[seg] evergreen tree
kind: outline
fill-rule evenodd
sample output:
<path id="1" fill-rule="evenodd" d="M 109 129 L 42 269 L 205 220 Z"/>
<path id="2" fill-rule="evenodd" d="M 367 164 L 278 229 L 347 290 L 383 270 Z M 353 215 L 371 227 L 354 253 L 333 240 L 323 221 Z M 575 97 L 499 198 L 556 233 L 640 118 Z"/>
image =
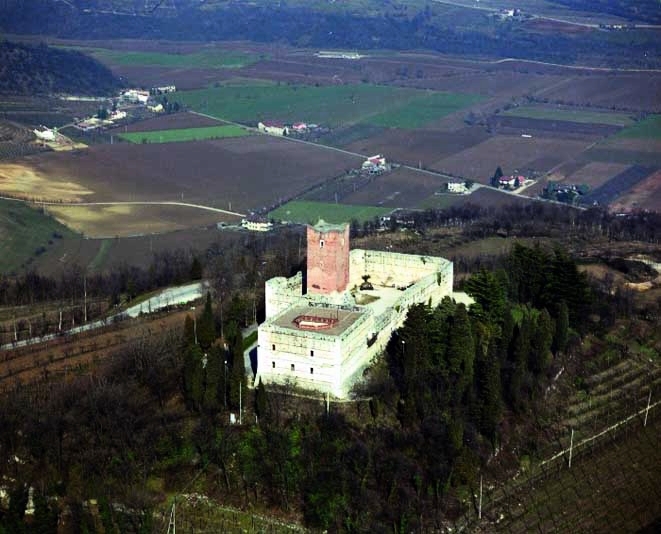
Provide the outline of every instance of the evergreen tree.
<path id="1" fill-rule="evenodd" d="M 33 495 L 34 509 L 33 522 L 31 528 L 31 532 L 38 534 L 57 534 L 58 530 L 58 516 L 57 511 L 48 501 L 47 497 L 43 494 L 41 492 L 35 491 Z"/>
<path id="2" fill-rule="evenodd" d="M 230 340 L 230 358 L 231 362 L 230 375 L 229 392 L 230 406 L 233 408 L 239 408 L 241 390 L 245 395 L 245 379 L 246 375 L 243 346 L 243 338 L 240 327 L 235 324 L 233 331 L 233 335 Z"/>
<path id="3" fill-rule="evenodd" d="M 554 327 L 552 318 L 546 309 L 543 309 L 538 315 L 535 322 L 534 334 L 531 340 L 531 349 L 529 363 L 530 370 L 538 377 L 546 372 L 551 362 L 551 348 L 554 335 Z"/>
<path id="4" fill-rule="evenodd" d="M 197 335 L 198 341 L 203 350 L 208 350 L 216 338 L 216 332 L 211 300 L 211 296 L 208 291 L 204 309 L 202 314 L 197 323 Z"/>
<path id="5" fill-rule="evenodd" d="M 258 418 L 262 418 L 266 417 L 268 400 L 266 390 L 260 377 L 260 379 L 257 386 L 255 392 L 255 412 Z"/>
<path id="6" fill-rule="evenodd" d="M 205 371 L 205 381 L 203 402 L 204 408 L 208 411 L 214 411 L 218 409 L 219 405 L 219 394 L 223 388 L 224 357 L 223 352 L 219 347 L 214 346 L 207 352 L 207 361 Z"/>
<path id="7" fill-rule="evenodd" d="M 459 304 L 450 322 L 450 326 L 447 350 L 447 358 L 453 402 L 455 406 L 459 405 L 473 380 L 473 374 L 475 347 L 470 320 L 466 308 L 463 304 Z"/>
<path id="8" fill-rule="evenodd" d="M 569 333 L 569 311 L 566 302 L 562 301 L 559 305 L 552 347 L 554 354 L 562 353 L 566 350 Z"/>
<path id="9" fill-rule="evenodd" d="M 185 352 L 184 365 L 184 383 L 185 399 L 189 407 L 198 411 L 202 405 L 204 393 L 204 370 L 203 363 L 204 353 L 199 345 L 190 345 Z"/>
<path id="10" fill-rule="evenodd" d="M 498 166 L 494 174 L 491 179 L 491 185 L 494 187 L 498 187 L 500 178 L 503 176 L 503 172 L 500 166 Z"/>
<path id="11" fill-rule="evenodd" d="M 195 343 L 195 324 L 193 319 L 188 314 L 185 319 L 184 330 L 183 339 L 184 337 L 184 346 L 186 347 Z"/>

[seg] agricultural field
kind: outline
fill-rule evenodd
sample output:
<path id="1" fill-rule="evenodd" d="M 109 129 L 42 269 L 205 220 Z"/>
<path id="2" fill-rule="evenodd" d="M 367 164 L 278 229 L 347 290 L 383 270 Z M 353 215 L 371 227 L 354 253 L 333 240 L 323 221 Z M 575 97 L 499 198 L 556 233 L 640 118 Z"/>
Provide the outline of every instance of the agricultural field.
<path id="1" fill-rule="evenodd" d="M 117 50 L 95 47 L 69 47 L 90 55 L 103 63 L 110 65 L 150 67 L 163 67 L 176 69 L 187 68 L 214 69 L 235 69 L 243 67 L 257 61 L 259 58 L 251 54 L 225 49 L 204 47 L 200 50 L 180 53 L 152 51 Z"/>
<path id="2" fill-rule="evenodd" d="M 619 136 L 623 138 L 637 138 L 644 139 L 661 140 L 661 115 L 652 115 L 620 132 Z"/>
<path id="3" fill-rule="evenodd" d="M 30 263 L 49 252 L 60 249 L 63 241 L 77 237 L 72 231 L 39 209 L 33 208 L 22 202 L 0 199 L 0 273 L 10 272 Z"/>
<path id="4" fill-rule="evenodd" d="M 470 148 L 484 142 L 490 137 L 483 127 L 477 126 L 466 126 L 458 130 L 451 132 L 427 129 L 421 130 L 388 129 L 370 137 L 352 142 L 344 147 L 349 150 L 367 154 L 381 153 L 385 155 L 387 159 L 417 167 L 421 165 L 426 168 L 433 162 Z"/>
<path id="5" fill-rule="evenodd" d="M 596 162 L 592 162 L 584 166 L 567 176 L 565 182 L 573 184 L 587 184 L 591 190 L 601 186 L 611 178 L 626 170 L 628 166 L 624 164 Z"/>
<path id="6" fill-rule="evenodd" d="M 224 125 L 204 127 L 189 128 L 149 131 L 150 132 L 141 131 L 119 134 L 118 137 L 133 143 L 165 143 L 191 141 L 249 136 L 250 132 L 239 126 L 229 124 Z"/>
<path id="7" fill-rule="evenodd" d="M 609 207 L 611 211 L 619 213 L 637 210 L 646 210 L 657 211 L 661 210 L 661 172 L 657 172 L 648 176 L 617 198 Z"/>
<path id="8" fill-rule="evenodd" d="M 507 116 L 521 117 L 557 121 L 564 121 L 591 124 L 599 124 L 615 126 L 629 126 L 635 123 L 630 114 L 625 113 L 594 111 L 582 109 L 572 109 L 561 107 L 533 106 L 527 106 L 525 105 L 512 108 L 503 112 L 502 115 Z"/>
<path id="9" fill-rule="evenodd" d="M 346 204 L 369 205 L 392 208 L 416 208 L 427 198 L 437 192 L 445 189 L 446 180 L 437 175 L 417 170 L 400 167 L 384 174 L 373 178 L 367 185 L 343 197 L 342 202 Z"/>
<path id="10" fill-rule="evenodd" d="M 569 77 L 563 82 L 545 89 L 540 90 L 535 96 L 556 104 L 597 107 L 607 109 L 632 111 L 661 112 L 661 101 L 658 97 L 661 80 L 661 74 L 655 73 L 643 73 L 610 75 L 593 73 L 585 76 L 575 76 Z"/>
<path id="11" fill-rule="evenodd" d="M 320 218 L 327 222 L 337 224 L 356 220 L 360 223 L 371 220 L 377 217 L 390 213 L 393 209 L 370 206 L 350 205 L 307 201 L 292 201 L 272 211 L 268 215 L 269 219 L 273 219 L 278 221 L 305 224 L 315 224 Z"/>
<path id="12" fill-rule="evenodd" d="M 278 200 L 291 198 L 328 179 L 344 174 L 350 169 L 359 167 L 363 161 L 361 157 L 265 135 L 256 135 L 247 137 L 177 143 L 169 145 L 120 143 L 93 146 L 86 150 L 72 153 L 48 153 L 10 168 L 15 176 L 25 178 L 24 195 L 72 202 L 147 201 L 173 201 L 199 204 L 243 214 L 249 210 L 274 205 Z M 0 182 L 0 189 L 16 189 L 15 182 Z M 0 177 L 6 166 L 0 167 Z"/>
<path id="13" fill-rule="evenodd" d="M 291 122 L 301 120 L 335 127 L 346 124 L 363 123 L 395 127 L 419 127 L 476 102 L 480 98 L 470 95 L 443 93 L 431 93 L 419 90 L 366 84 L 317 87 L 301 85 L 285 85 L 267 86 L 261 85 L 223 86 L 195 91 L 177 93 L 177 101 L 197 111 L 223 119 L 253 124 L 260 120 L 278 120 Z"/>
<path id="14" fill-rule="evenodd" d="M 110 134 L 114 134 L 140 132 L 147 132 L 176 129 L 200 128 L 223 125 L 222 121 L 190 112 L 177 112 L 179 113 L 162 114 L 143 120 L 107 130 Z"/>
<path id="15" fill-rule="evenodd" d="M 581 202 L 587 205 L 596 204 L 604 206 L 608 205 L 621 195 L 658 170 L 658 167 L 647 167 L 639 165 L 633 165 L 610 179 L 600 186 L 581 198 Z"/>
<path id="16" fill-rule="evenodd" d="M 592 142 L 615 133 L 621 130 L 622 126 L 559 120 L 554 120 L 542 118 L 532 118 L 499 114 L 489 117 L 488 124 L 491 131 L 505 135 L 528 135 L 546 137 L 569 138 Z"/>
<path id="17" fill-rule="evenodd" d="M 471 179 L 484 184 L 488 183 L 496 168 L 500 166 L 505 174 L 510 174 L 516 172 L 527 174 L 532 172 L 545 173 L 566 160 L 578 155 L 585 147 L 585 142 L 576 140 L 533 138 L 523 138 L 519 136 L 496 136 L 470 148 L 466 149 L 446 158 L 440 159 L 428 165 L 431 169 L 461 177 Z"/>
<path id="18" fill-rule="evenodd" d="M 162 233 L 180 230 L 185 228 L 209 226 L 219 222 L 236 223 L 240 222 L 240 217 L 185 206 L 173 205 L 147 205 L 120 203 L 115 205 L 73 205 L 66 206 L 54 205 L 48 206 L 48 212 L 61 223 L 87 237 L 95 238 L 124 237 Z"/>

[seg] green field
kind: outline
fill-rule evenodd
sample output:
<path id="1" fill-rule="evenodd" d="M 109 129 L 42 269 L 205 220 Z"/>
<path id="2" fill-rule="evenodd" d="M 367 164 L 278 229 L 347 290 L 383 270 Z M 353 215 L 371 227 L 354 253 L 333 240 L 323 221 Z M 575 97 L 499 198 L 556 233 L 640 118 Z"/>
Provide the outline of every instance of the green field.
<path id="1" fill-rule="evenodd" d="M 174 53 L 131 51 L 116 50 L 92 47 L 65 47 L 91 55 L 102 62 L 118 65 L 131 66 L 151 66 L 181 68 L 198 68 L 215 69 L 240 68 L 260 60 L 259 56 L 234 51 L 218 50 L 204 50 L 192 53 Z"/>
<path id="2" fill-rule="evenodd" d="M 320 219 L 333 224 L 347 223 L 355 220 L 361 223 L 392 212 L 392 208 L 382 208 L 371 206 L 348 205 L 308 201 L 292 201 L 269 213 L 268 217 L 278 221 L 299 223 L 303 224 L 307 223 L 314 224 Z"/>
<path id="3" fill-rule="evenodd" d="M 611 125 L 616 126 L 628 126 L 635 123 L 631 116 L 625 113 L 616 113 L 592 111 L 580 111 L 533 106 L 521 106 L 507 110 L 501 114 L 507 116 L 523 117 L 534 119 L 557 120 L 568 121 L 582 123 Z"/>
<path id="4" fill-rule="evenodd" d="M 18 269 L 25 265 L 64 239 L 76 236 L 73 232 L 52 218 L 22 202 L 6 200 L 0 200 L 0 272 L 5 273 Z"/>
<path id="5" fill-rule="evenodd" d="M 432 92 L 418 97 L 406 104 L 383 113 L 370 117 L 367 122 L 371 124 L 388 127 L 395 127 L 413 129 L 424 126 L 429 123 L 442 118 L 461 109 L 469 107 L 484 99 L 480 95 L 441 92 Z"/>
<path id="6" fill-rule="evenodd" d="M 618 133 L 618 137 L 629 138 L 656 139 L 661 139 L 661 115 L 652 115 Z"/>
<path id="7" fill-rule="evenodd" d="M 119 137 L 133 143 L 163 143 L 222 138 L 247 136 L 251 133 L 237 125 L 222 125 L 209 127 L 191 128 L 127 133 L 119 134 Z"/>
<path id="8" fill-rule="evenodd" d="M 450 113 L 477 101 L 478 97 L 471 95 L 432 92 L 415 89 L 364 84 L 317 87 L 313 86 L 278 85 L 270 86 L 247 84 L 243 86 L 224 86 L 177 93 L 176 100 L 195 110 L 223 119 L 254 123 L 261 120 L 300 121 L 320 123 L 333 127 L 350 124 L 364 123 L 393 127 L 417 127 L 441 118 Z"/>

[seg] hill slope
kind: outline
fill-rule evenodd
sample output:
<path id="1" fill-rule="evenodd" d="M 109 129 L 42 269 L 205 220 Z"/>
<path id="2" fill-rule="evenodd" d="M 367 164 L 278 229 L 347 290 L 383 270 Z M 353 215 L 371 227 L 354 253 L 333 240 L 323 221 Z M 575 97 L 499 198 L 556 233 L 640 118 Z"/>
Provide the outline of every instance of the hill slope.
<path id="1" fill-rule="evenodd" d="M 89 95 L 109 95 L 120 87 L 120 82 L 109 69 L 94 59 L 79 52 L 52 48 L 43 44 L 35 46 L 7 41 L 2 41 L 0 45 L 0 93 L 21 94 L 33 95 L 37 94 L 70 93 Z"/>

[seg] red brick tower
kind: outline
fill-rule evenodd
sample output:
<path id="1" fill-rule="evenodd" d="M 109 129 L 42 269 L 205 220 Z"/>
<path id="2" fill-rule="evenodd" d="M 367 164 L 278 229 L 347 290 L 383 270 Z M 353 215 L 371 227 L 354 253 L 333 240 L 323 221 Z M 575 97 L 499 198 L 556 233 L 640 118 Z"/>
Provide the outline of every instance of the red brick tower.
<path id="1" fill-rule="evenodd" d="M 329 294 L 346 290 L 349 282 L 349 225 L 332 225 L 321 220 L 313 227 L 307 226 L 307 289 L 308 293 Z"/>

